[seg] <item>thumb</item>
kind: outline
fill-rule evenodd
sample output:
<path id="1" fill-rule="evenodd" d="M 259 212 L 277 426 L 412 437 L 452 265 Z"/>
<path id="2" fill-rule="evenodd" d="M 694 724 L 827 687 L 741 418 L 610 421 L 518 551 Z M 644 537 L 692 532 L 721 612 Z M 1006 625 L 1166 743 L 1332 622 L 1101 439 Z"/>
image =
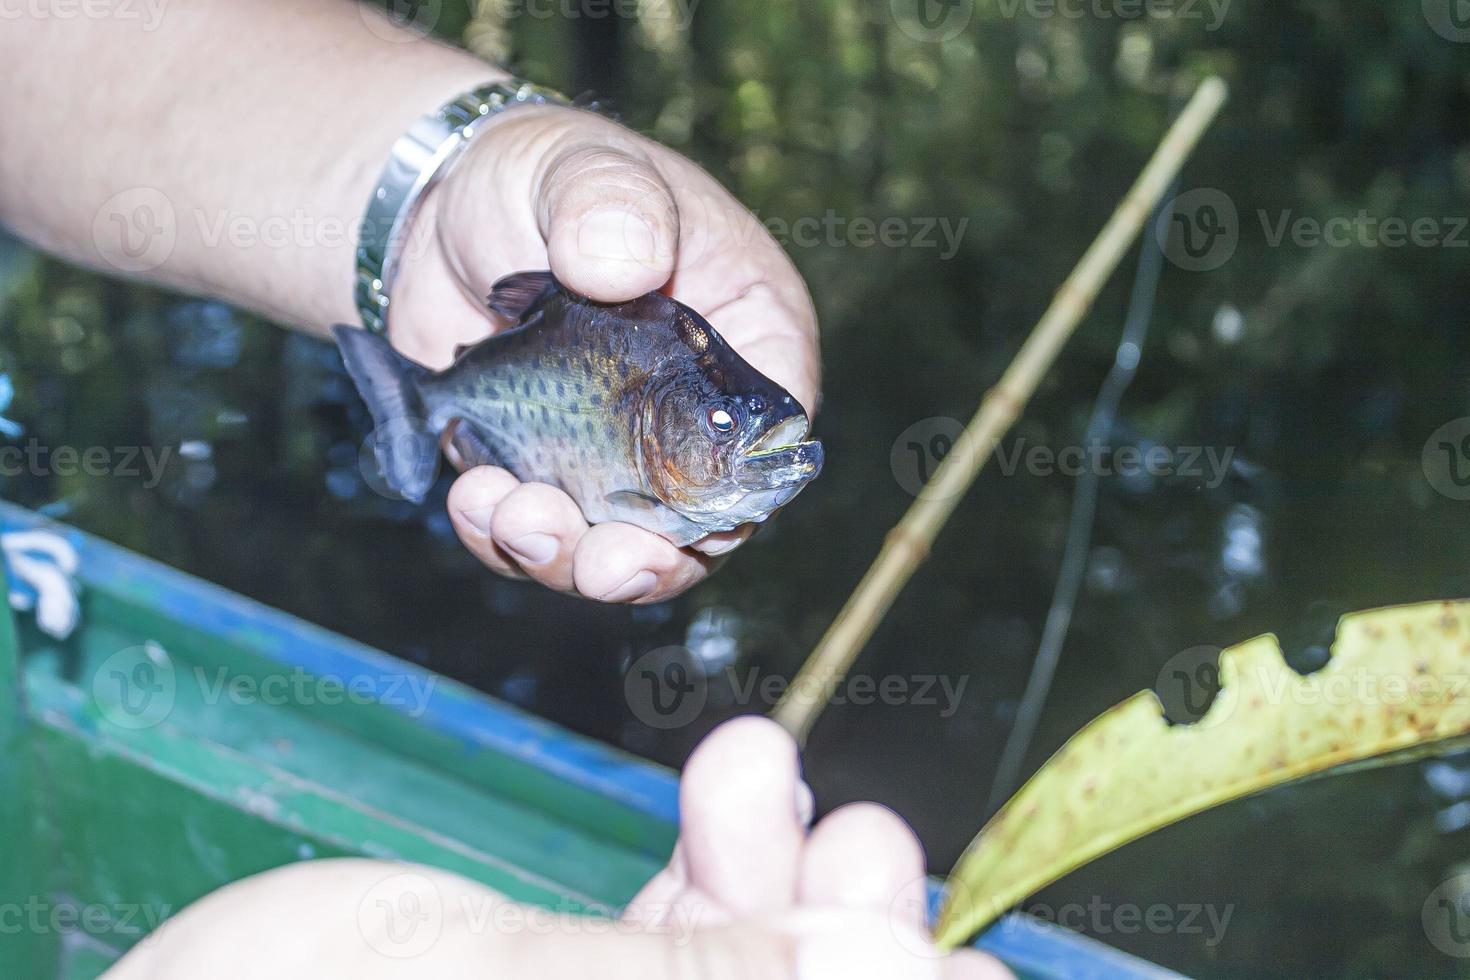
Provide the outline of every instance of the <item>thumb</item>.
<path id="1" fill-rule="evenodd" d="M 600 302 L 621 302 L 662 287 L 673 274 L 679 236 L 678 212 L 672 192 L 647 155 L 630 140 L 620 145 L 608 142 L 572 147 L 553 160 L 538 188 L 537 209 L 540 230 L 546 242 L 551 270 L 564 286 Z"/>

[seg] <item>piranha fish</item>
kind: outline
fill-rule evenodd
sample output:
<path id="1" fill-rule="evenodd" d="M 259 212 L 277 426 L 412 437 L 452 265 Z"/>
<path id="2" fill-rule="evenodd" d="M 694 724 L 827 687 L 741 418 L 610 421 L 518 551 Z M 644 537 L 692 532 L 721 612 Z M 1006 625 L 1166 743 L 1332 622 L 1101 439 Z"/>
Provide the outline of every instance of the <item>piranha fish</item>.
<path id="1" fill-rule="evenodd" d="M 491 309 L 517 325 L 512 329 L 456 351 L 453 365 L 437 373 L 402 356 L 381 336 L 345 325 L 333 328 L 346 365 L 376 424 L 374 453 L 381 477 L 395 493 L 421 503 L 435 479 L 441 444 L 465 466 L 502 466 L 520 479 L 558 486 L 575 500 L 590 523 L 624 521 L 655 532 L 681 547 L 713 533 L 764 520 L 818 475 L 824 459 L 821 442 L 807 440 L 809 418 L 791 395 L 742 359 L 697 311 L 657 292 L 620 304 L 597 304 L 566 289 L 548 272 L 522 272 L 497 281 L 488 302 Z"/>

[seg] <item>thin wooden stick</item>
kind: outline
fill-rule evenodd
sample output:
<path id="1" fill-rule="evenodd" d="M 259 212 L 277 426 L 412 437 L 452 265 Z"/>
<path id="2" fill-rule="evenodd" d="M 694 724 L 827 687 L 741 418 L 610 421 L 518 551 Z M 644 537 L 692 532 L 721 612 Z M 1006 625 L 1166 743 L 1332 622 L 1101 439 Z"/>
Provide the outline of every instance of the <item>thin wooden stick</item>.
<path id="1" fill-rule="evenodd" d="M 1136 238 L 1147 219 L 1223 106 L 1229 90 L 1221 78 L 1207 77 L 1173 125 L 1141 175 L 1057 294 L 997 385 L 986 394 L 977 413 L 908 511 L 886 538 L 880 552 L 773 712 L 773 717 L 804 744 L 811 727 L 896 598 L 926 556 L 940 530 L 1010 428 Z"/>

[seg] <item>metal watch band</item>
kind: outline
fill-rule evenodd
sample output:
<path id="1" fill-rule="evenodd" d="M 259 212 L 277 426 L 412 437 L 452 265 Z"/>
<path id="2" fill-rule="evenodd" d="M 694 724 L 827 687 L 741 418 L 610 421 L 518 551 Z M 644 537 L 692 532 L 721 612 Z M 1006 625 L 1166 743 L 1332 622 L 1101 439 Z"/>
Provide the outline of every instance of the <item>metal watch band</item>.
<path id="1" fill-rule="evenodd" d="M 424 196 L 442 179 L 473 137 L 478 123 L 517 105 L 572 104 L 556 91 L 514 78 L 478 87 L 446 104 L 435 113 L 423 116 L 395 143 L 361 222 L 356 259 L 355 299 L 364 327 L 378 333 L 386 333 L 392 285 L 397 275 L 406 233 Z"/>

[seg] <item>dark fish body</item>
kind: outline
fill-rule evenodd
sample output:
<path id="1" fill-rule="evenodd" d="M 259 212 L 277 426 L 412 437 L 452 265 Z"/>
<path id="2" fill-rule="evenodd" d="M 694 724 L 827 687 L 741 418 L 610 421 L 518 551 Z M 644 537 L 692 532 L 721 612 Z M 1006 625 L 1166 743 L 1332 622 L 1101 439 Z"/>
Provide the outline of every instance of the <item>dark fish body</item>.
<path id="1" fill-rule="evenodd" d="M 490 307 L 517 326 L 458 352 L 453 365 L 436 373 L 401 356 L 381 337 L 345 326 L 334 330 L 346 363 L 376 422 L 374 449 L 380 473 L 394 492 L 420 502 L 434 481 L 441 439 L 465 467 L 486 464 L 504 467 L 521 480 L 548 483 L 570 494 L 590 522 L 626 521 L 661 534 L 678 545 L 769 516 L 819 473 L 822 444 L 805 440 L 809 421 L 791 395 L 747 364 L 697 312 L 657 292 L 620 304 L 596 304 L 561 287 L 547 272 L 514 274 L 496 284 Z"/>

